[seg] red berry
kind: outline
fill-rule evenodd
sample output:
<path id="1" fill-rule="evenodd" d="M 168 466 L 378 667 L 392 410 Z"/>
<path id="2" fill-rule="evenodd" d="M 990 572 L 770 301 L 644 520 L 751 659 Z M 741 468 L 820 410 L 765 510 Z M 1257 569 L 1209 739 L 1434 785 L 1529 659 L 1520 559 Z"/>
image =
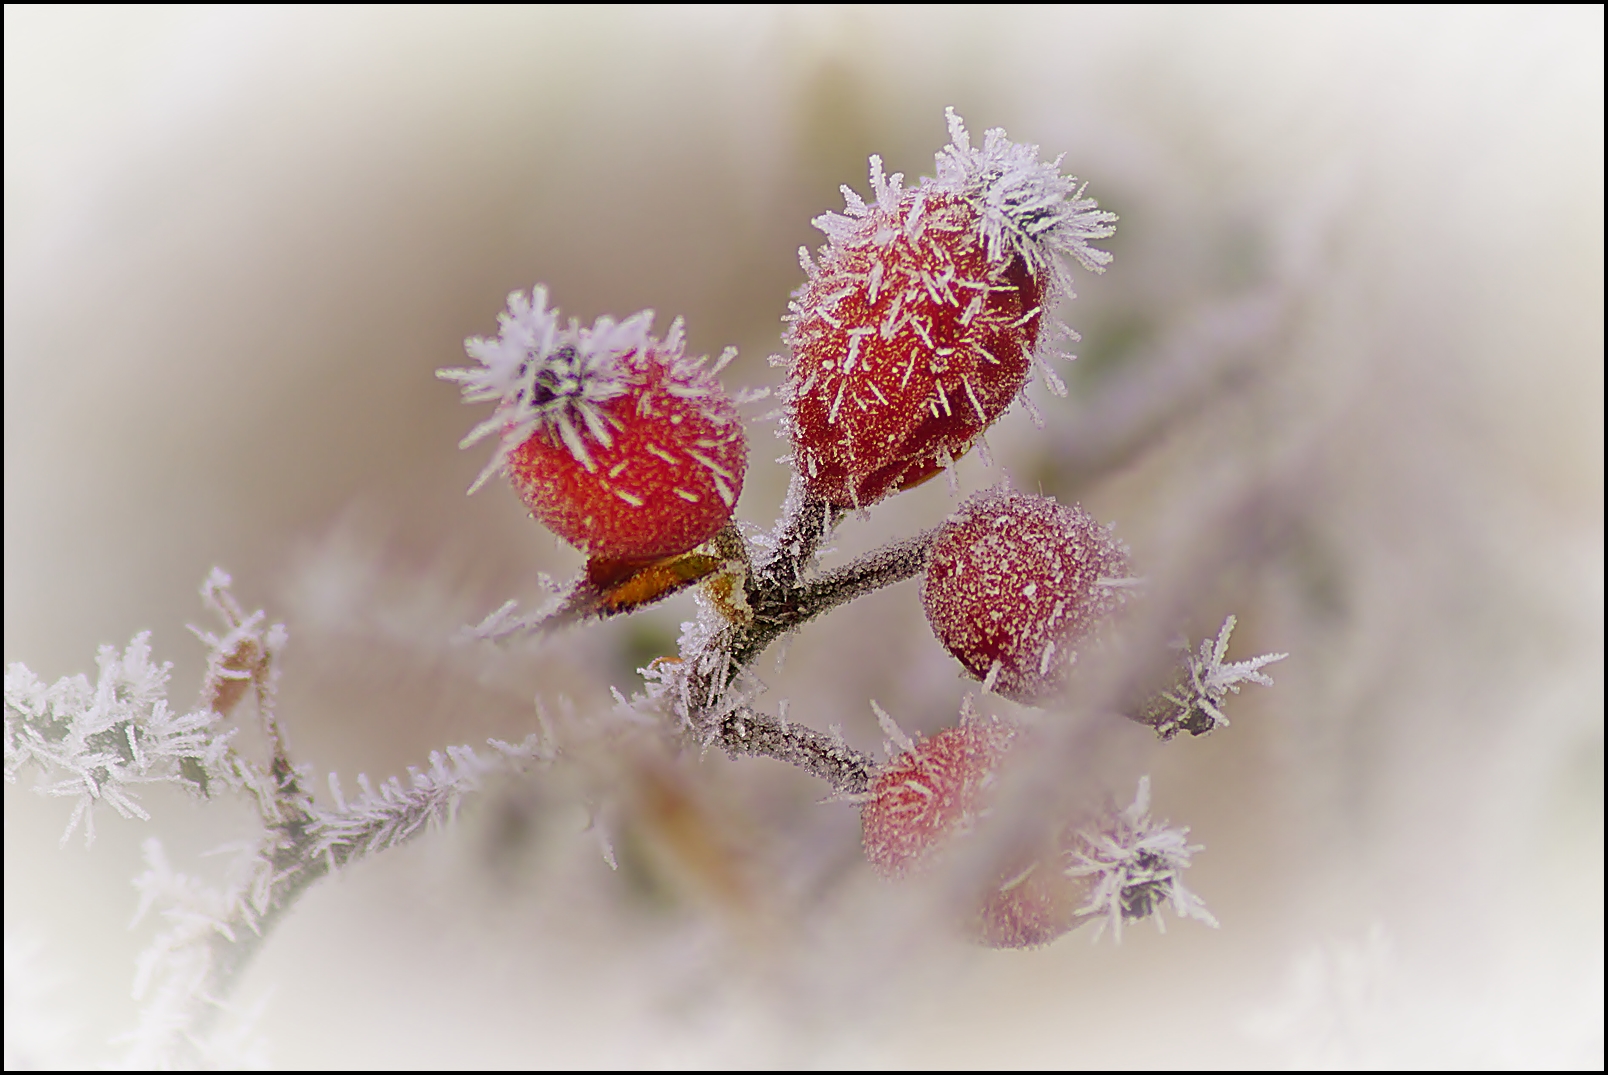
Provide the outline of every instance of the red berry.
<path id="1" fill-rule="evenodd" d="M 970 828 L 986 804 L 999 764 L 1009 746 L 1013 733 L 1005 724 L 971 720 L 921 741 L 879 771 L 868 789 L 869 796 L 862 809 L 863 847 L 872 866 L 884 876 L 899 876 L 930 859 L 950 841 Z"/>
<path id="2" fill-rule="evenodd" d="M 930 864 L 967 833 L 990 804 L 1014 733 L 1007 725 L 972 719 L 919 742 L 876 774 L 862 810 L 863 844 L 868 861 L 884 877 L 898 877 Z M 1025 947 L 1045 944 L 1071 929 L 1089 890 L 1086 881 L 1065 876 L 1059 851 L 1052 848 L 1026 868 L 1011 871 L 979 896 L 971 931 L 992 947 Z"/>
<path id="3" fill-rule="evenodd" d="M 711 538 L 730 519 L 746 470 L 746 440 L 735 405 L 702 360 L 685 359 L 679 318 L 662 342 L 649 335 L 653 314 L 646 310 L 618 324 L 606 316 L 585 330 L 574 320 L 560 329 L 557 311 L 546 309 L 546 290 L 537 287 L 530 300 L 513 293 L 497 339 L 473 338 L 465 347 L 485 368 L 442 371 L 441 375 L 462 382 L 466 400 L 498 399 L 498 411 L 465 439 L 465 446 L 493 431 L 500 434 L 499 450 L 475 486 L 500 467 L 538 520 L 598 561 L 645 562 L 680 554 Z"/>
<path id="4" fill-rule="evenodd" d="M 1004 880 L 989 893 L 982 902 L 975 925 L 979 939 L 994 948 L 1025 948 L 1047 944 L 1079 924 L 1078 912 L 1088 901 L 1090 886 L 1086 879 L 1066 876 L 1064 865 L 1065 856 L 1052 851 Z"/>
<path id="5" fill-rule="evenodd" d="M 1127 549 L 1081 507 L 1062 505 L 1050 498 L 993 489 L 972 496 L 947 520 L 932 547 L 921 593 L 927 618 L 940 642 L 977 678 L 988 682 L 1002 695 L 1028 703 L 1045 699 L 1062 686 L 1075 650 L 1123 600 L 1128 579 Z"/>
<path id="6" fill-rule="evenodd" d="M 944 463 L 963 454 L 1021 391 L 1039 335 L 1043 287 L 1020 256 L 989 262 L 976 207 L 960 197 L 923 190 L 903 193 L 886 208 L 875 204 L 823 250 L 818 271 L 803 289 L 789 339 L 793 354 L 791 417 L 799 467 L 815 494 L 843 506 L 868 504 L 936 473 Z"/>
<path id="7" fill-rule="evenodd" d="M 1037 160 L 1037 147 L 1012 144 L 997 130 L 989 131 L 983 148 L 973 151 L 963 126 L 950 112 L 952 144 L 937 156 L 938 176 L 907 192 L 898 174 L 884 180 L 880 158 L 870 158 L 875 203 L 868 205 L 846 188 L 847 215 L 827 214 L 814 221 L 828 236 L 817 266 L 802 258 L 810 276 L 791 305 L 788 427 L 799 468 L 813 493 L 841 507 L 864 506 L 925 479 L 964 454 L 1022 391 L 1041 339 L 1043 310 L 1051 301 L 1069 293 L 1055 256 L 1067 253 L 1096 270 L 1110 257 L 1086 242 L 1112 233 L 1113 215 L 1100 212 L 1056 166 Z"/>

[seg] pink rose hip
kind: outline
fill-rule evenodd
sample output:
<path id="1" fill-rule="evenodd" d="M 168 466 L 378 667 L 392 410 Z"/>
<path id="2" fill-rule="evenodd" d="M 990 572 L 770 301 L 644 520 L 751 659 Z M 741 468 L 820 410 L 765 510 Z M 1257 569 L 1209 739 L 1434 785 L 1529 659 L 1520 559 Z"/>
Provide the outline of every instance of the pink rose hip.
<path id="1" fill-rule="evenodd" d="M 1075 649 L 1122 603 L 1129 574 L 1126 548 L 1079 506 L 1064 506 L 1050 498 L 995 489 L 974 495 L 946 522 L 932 546 L 922 586 L 922 602 L 936 637 L 973 677 L 989 683 L 1000 694 L 1028 704 L 1046 699 L 1062 687 Z"/>

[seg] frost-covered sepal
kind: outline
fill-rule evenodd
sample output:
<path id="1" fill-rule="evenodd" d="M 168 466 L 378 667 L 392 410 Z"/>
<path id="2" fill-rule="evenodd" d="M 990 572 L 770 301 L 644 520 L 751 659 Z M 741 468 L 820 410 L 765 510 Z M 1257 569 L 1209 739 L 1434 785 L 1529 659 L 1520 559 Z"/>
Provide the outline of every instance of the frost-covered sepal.
<path id="1" fill-rule="evenodd" d="M 1102 825 L 1079 832 L 1069 853 L 1074 863 L 1064 871 L 1069 878 L 1085 878 L 1091 887 L 1087 902 L 1075 913 L 1097 919 L 1096 939 L 1108 924 L 1119 942 L 1123 923 L 1155 916 L 1159 928 L 1166 929 L 1157 911 L 1168 903 L 1179 918 L 1194 918 L 1214 927 L 1218 924 L 1201 899 L 1184 885 L 1181 876 L 1202 845 L 1189 844 L 1187 827 L 1170 827 L 1149 817 L 1150 785 L 1148 776 L 1140 778 L 1135 799 L 1129 806 L 1109 816 Z"/>
<path id="2" fill-rule="evenodd" d="M 1262 667 L 1287 658 L 1287 653 L 1266 654 L 1240 662 L 1227 662 L 1225 658 L 1230 637 L 1236 623 L 1234 615 L 1225 619 L 1216 639 L 1203 639 L 1197 652 L 1191 652 L 1186 641 L 1180 646 L 1184 654 L 1183 666 L 1178 680 L 1172 687 L 1158 695 L 1145 706 L 1138 721 L 1153 726 L 1162 739 L 1170 739 L 1182 730 L 1198 737 L 1230 723 L 1223 709 L 1228 695 L 1238 693 L 1246 683 L 1273 686 L 1273 679 L 1261 671 Z"/>
<path id="3" fill-rule="evenodd" d="M 625 359 L 646 348 L 654 313 L 646 309 L 620 322 L 603 315 L 588 329 L 572 318 L 567 327 L 561 327 L 557 308 L 549 308 L 547 290 L 538 284 L 529 295 L 517 290 L 508 296 L 508 310 L 498 316 L 499 332 L 496 338 L 472 337 L 465 342 L 465 350 L 481 367 L 440 369 L 436 376 L 460 383 L 465 402 L 498 401 L 497 413 L 474 428 L 459 445 L 467 448 L 492 433 L 501 433 L 497 451 L 471 487 L 471 492 L 504 466 L 510 453 L 539 429 L 557 437 L 584 467 L 594 469 L 586 433 L 596 446 L 609 447 L 613 438 L 601 404 L 627 394 L 631 375 Z"/>
<path id="4" fill-rule="evenodd" d="M 1036 271 L 1053 271 L 1055 254 L 1070 256 L 1090 271 L 1102 272 L 1113 256 L 1089 244 L 1114 234 L 1117 215 L 1100 209 L 1096 200 L 1083 196 L 1087 185 L 1059 170 L 1063 156 L 1049 162 L 1040 160 L 1038 145 L 1012 142 L 1001 127 L 986 130 L 982 146 L 974 149 L 963 122 L 951 107 L 945 111 L 952 142 L 937 154 L 934 186 L 961 194 L 978 207 L 991 258 L 998 260 L 1008 252 L 1020 253 Z"/>
<path id="5" fill-rule="evenodd" d="M 713 363 L 686 355 L 683 323 L 676 318 L 662 340 L 650 335 L 654 313 L 644 310 L 620 322 L 602 316 L 588 329 L 573 319 L 562 329 L 542 287 L 535 288 L 529 298 L 517 292 L 511 295 L 496 338 L 470 338 L 465 349 L 481 366 L 437 371 L 441 378 L 459 382 L 466 401 L 495 400 L 497 409 L 463 441 L 464 447 L 495 433 L 499 446 L 470 491 L 498 471 L 506 473 L 519 496 L 544 525 L 596 559 L 641 562 L 677 555 L 707 540 L 727 522 L 740 494 L 747 461 L 746 437 L 736 404 L 722 389 L 717 374 L 737 353 L 730 347 Z"/>

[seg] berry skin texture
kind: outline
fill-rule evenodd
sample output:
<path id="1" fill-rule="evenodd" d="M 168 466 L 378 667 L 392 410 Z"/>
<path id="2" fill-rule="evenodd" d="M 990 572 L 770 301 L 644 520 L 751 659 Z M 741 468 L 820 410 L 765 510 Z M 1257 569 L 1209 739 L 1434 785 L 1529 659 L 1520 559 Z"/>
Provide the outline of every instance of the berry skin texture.
<path id="1" fill-rule="evenodd" d="M 1076 649 L 1123 603 L 1128 577 L 1127 549 L 1081 507 L 1061 505 L 1053 499 L 996 488 L 972 496 L 945 523 L 933 545 L 920 592 L 925 612 L 938 641 L 974 676 L 1008 698 L 1031 705 L 1053 696 L 1064 684 Z"/>
<path id="2" fill-rule="evenodd" d="M 1025 869 L 1004 881 L 983 900 L 975 925 L 978 939 L 993 948 L 1026 948 L 1044 946 L 1079 925 L 1079 911 L 1087 900 L 1090 887 L 1085 879 L 1068 877 L 1059 865 L 1064 856 L 1052 854 L 1035 861 Z"/>
<path id="3" fill-rule="evenodd" d="M 465 346 L 484 368 L 441 371 L 440 376 L 462 382 L 465 400 L 496 399 L 498 410 L 463 441 L 465 446 L 492 432 L 499 434 L 499 449 L 475 486 L 500 468 L 537 520 L 616 575 L 620 565 L 647 563 L 684 553 L 712 537 L 731 517 L 746 471 L 747 449 L 742 421 L 714 375 L 735 352 L 729 350 L 714 371 L 683 355 L 683 329 L 678 318 L 662 342 L 649 334 L 653 314 L 647 310 L 619 323 L 602 317 L 588 330 L 572 321 L 563 329 L 539 286 L 528 301 L 522 293 L 513 293 L 497 339 L 473 338 Z"/>
<path id="4" fill-rule="evenodd" d="M 999 765 L 1009 747 L 1014 733 L 1004 724 L 970 720 L 921 741 L 880 770 L 870 785 L 862 813 L 863 845 L 867 860 L 884 877 L 899 877 L 931 861 L 947 844 L 971 828 L 981 810 L 986 807 Z"/>
<path id="5" fill-rule="evenodd" d="M 930 478 L 964 454 L 1022 392 L 1034 364 L 1041 361 L 1045 309 L 1073 292 L 1057 258 L 1066 255 L 1099 272 L 1111 256 L 1087 244 L 1114 232 L 1115 215 L 1101 211 L 1055 163 L 1041 162 L 1036 146 L 1011 143 L 998 128 L 987 132 L 983 147 L 973 149 L 963 123 L 949 111 L 951 142 L 936 158 L 936 175 L 905 191 L 901 174 L 884 177 L 880 158 L 871 157 L 872 204 L 845 187 L 846 212 L 825 214 L 813 221 L 829 238 L 816 263 L 801 249 L 801 261 L 809 276 L 790 305 L 787 340 L 792 356 L 783 398 L 796 464 L 810 492 L 841 508 L 862 507 Z M 1043 366 L 1051 390 L 1065 392 L 1057 377 Z"/>
<path id="6" fill-rule="evenodd" d="M 646 561 L 677 555 L 706 541 L 730 519 L 746 466 L 746 442 L 734 405 L 724 396 L 700 399 L 683 394 L 697 385 L 677 376 L 673 363 L 651 348 L 629 356 L 621 363 L 628 371 L 628 392 L 602 405 L 603 415 L 612 432 L 610 444 L 587 443 L 586 458 L 578 457 L 552 428 L 536 431 L 509 454 L 505 471 L 520 497 L 544 525 L 597 560 Z"/>
<path id="7" fill-rule="evenodd" d="M 789 342 L 795 356 L 791 419 L 799 466 L 813 492 L 842 507 L 864 506 L 935 475 L 943 465 L 964 454 L 1023 388 L 1040 334 L 1044 288 L 1020 254 L 990 261 L 977 208 L 957 195 L 919 190 L 885 197 L 821 253 L 820 267 L 800 293 Z"/>

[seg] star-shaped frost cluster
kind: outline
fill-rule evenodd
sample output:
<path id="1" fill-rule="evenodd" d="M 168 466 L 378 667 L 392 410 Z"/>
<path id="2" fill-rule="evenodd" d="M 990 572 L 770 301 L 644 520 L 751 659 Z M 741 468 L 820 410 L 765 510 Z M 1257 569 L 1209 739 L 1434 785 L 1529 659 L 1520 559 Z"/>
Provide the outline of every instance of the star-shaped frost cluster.
<path id="1" fill-rule="evenodd" d="M 1202 846 L 1187 843 L 1188 828 L 1170 827 L 1149 817 L 1150 784 L 1148 776 L 1140 779 L 1134 802 L 1116 814 L 1096 832 L 1079 832 L 1076 846 L 1070 853 L 1075 863 L 1064 872 L 1070 877 L 1089 877 L 1092 881 L 1089 899 L 1076 913 L 1104 917 L 1097 927 L 1096 938 L 1108 923 L 1119 941 L 1124 921 L 1135 921 L 1155 915 L 1159 928 L 1165 928 L 1157 911 L 1169 903 L 1179 918 L 1195 918 L 1215 927 L 1217 923 L 1200 898 L 1184 886 L 1181 875 Z"/>
<path id="2" fill-rule="evenodd" d="M 1273 686 L 1271 677 L 1260 671 L 1265 666 L 1286 658 L 1288 653 L 1266 654 L 1240 662 L 1225 662 L 1228 642 L 1237 621 L 1230 615 L 1224 622 L 1216 639 L 1203 639 L 1197 652 L 1190 653 L 1186 641 L 1182 647 L 1185 652 L 1183 675 L 1173 687 L 1160 695 L 1148 705 L 1143 722 L 1151 725 L 1163 739 L 1170 739 L 1180 731 L 1201 735 L 1228 725 L 1229 721 L 1222 708 L 1229 694 L 1237 694 L 1245 683 Z"/>
<path id="3" fill-rule="evenodd" d="M 437 376 L 460 383 L 465 402 L 496 400 L 500 404 L 493 416 L 477 425 L 459 445 L 466 448 L 493 433 L 502 433 L 497 453 L 475 481 L 471 491 L 502 468 L 510 452 L 538 430 L 551 430 L 581 463 L 590 459 L 582 431 L 607 448 L 613 441 L 602 405 L 629 391 L 629 370 L 623 360 L 647 347 L 654 313 L 644 310 L 620 322 L 602 316 L 588 329 L 573 318 L 562 327 L 557 308 L 549 308 L 546 288 L 537 285 L 528 297 L 523 291 L 509 294 L 507 311 L 499 315 L 499 333 L 496 338 L 474 337 L 465 342 L 467 354 L 481 363 L 481 367 L 442 369 Z"/>

